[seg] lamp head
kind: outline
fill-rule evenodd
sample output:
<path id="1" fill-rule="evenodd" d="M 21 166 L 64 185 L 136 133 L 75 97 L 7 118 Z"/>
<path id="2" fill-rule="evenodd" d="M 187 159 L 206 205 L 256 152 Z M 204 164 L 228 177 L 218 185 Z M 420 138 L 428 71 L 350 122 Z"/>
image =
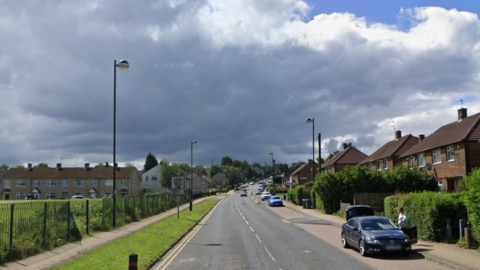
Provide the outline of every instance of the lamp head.
<path id="1" fill-rule="evenodd" d="M 268 153 L 268 155 L 273 156 L 273 152 L 269 152 L 271 153 Z"/>
<path id="2" fill-rule="evenodd" d="M 129 68 L 129 64 L 127 60 L 120 60 L 117 65 L 117 66 L 120 70 L 125 71 Z"/>
<path id="3" fill-rule="evenodd" d="M 314 122 L 314 118 L 309 118 L 307 119 L 306 119 L 305 123 L 308 124 L 313 123 Z"/>
<path id="4" fill-rule="evenodd" d="M 195 140 L 191 142 L 192 145 L 196 145 L 197 143 L 197 141 Z"/>

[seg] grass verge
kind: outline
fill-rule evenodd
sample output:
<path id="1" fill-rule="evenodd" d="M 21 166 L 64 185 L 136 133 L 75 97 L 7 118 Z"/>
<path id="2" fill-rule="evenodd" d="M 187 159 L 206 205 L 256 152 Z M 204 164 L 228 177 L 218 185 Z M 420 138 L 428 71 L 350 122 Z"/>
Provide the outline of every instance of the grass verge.
<path id="1" fill-rule="evenodd" d="M 180 212 L 180 217 L 178 220 L 176 215 L 173 216 L 151 225 L 131 235 L 109 243 L 84 255 L 80 258 L 53 269 L 128 269 L 128 256 L 133 253 L 138 254 L 138 269 L 144 269 L 191 229 L 194 225 L 202 219 L 206 214 L 219 200 L 212 198 L 194 205 L 192 212 L 187 209 Z"/>

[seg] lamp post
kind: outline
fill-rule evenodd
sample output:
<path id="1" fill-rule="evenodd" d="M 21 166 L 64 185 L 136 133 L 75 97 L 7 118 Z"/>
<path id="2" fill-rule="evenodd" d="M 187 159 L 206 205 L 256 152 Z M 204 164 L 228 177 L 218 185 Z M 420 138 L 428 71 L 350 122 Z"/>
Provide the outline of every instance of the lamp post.
<path id="1" fill-rule="evenodd" d="M 217 159 L 212 158 L 214 159 L 211 159 L 211 165 L 213 168 L 213 162 Z"/>
<path id="2" fill-rule="evenodd" d="M 129 68 L 129 64 L 128 61 L 124 60 L 120 60 L 118 64 L 116 60 L 114 60 L 114 92 L 113 125 L 113 218 L 112 225 L 114 229 L 116 225 L 116 70 L 117 66 L 121 70 L 125 71 Z"/>
<path id="3" fill-rule="evenodd" d="M 314 169 L 315 171 L 314 164 L 314 142 L 315 144 L 314 135 L 314 118 L 310 118 L 306 119 L 305 123 L 308 124 L 312 123 L 312 181 L 314 181 Z"/>
<path id="4" fill-rule="evenodd" d="M 196 145 L 197 143 L 197 141 L 195 140 L 193 141 L 191 141 L 191 171 L 190 188 L 190 205 L 189 210 L 192 211 L 192 207 L 193 203 L 192 201 L 193 193 L 193 145 Z"/>
<path id="5" fill-rule="evenodd" d="M 272 161 L 273 177 L 273 181 L 272 181 L 274 188 L 274 193 L 276 194 L 275 176 L 276 172 L 275 165 L 275 161 L 273 157 L 273 152 L 271 152 L 268 154 L 272 157 Z"/>

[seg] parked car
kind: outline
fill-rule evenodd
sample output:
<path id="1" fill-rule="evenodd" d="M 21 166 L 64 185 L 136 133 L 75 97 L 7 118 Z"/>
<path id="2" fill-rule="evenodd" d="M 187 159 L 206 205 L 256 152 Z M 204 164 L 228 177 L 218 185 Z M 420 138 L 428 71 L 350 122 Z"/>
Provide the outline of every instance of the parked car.
<path id="1" fill-rule="evenodd" d="M 72 199 L 85 199 L 87 198 L 81 195 L 75 195 L 70 198 Z"/>
<path id="2" fill-rule="evenodd" d="M 268 192 L 263 192 L 261 195 L 261 200 L 263 201 L 269 199 L 271 196 L 272 195 Z"/>
<path id="3" fill-rule="evenodd" d="M 262 194 L 262 190 L 257 190 L 255 193 L 255 195 L 261 195 Z"/>
<path id="4" fill-rule="evenodd" d="M 242 197 L 247 197 L 248 196 L 246 191 L 242 191 L 240 195 Z"/>
<path id="5" fill-rule="evenodd" d="M 281 196 L 271 196 L 268 201 L 268 205 L 271 207 L 272 206 L 283 206 L 283 202 L 281 198 L 279 197 Z"/>
<path id="6" fill-rule="evenodd" d="M 250 185 L 255 185 L 255 182 L 250 182 Z"/>
<path id="7" fill-rule="evenodd" d="M 367 205 L 351 205 L 346 208 L 346 219 L 347 221 L 352 218 L 354 217 L 367 216 L 374 216 L 375 214 L 374 209 Z M 418 236 L 417 229 L 416 225 L 411 227 L 404 227 L 400 229 L 410 238 L 411 244 L 416 244 L 418 241 Z"/>
<path id="8" fill-rule="evenodd" d="M 394 252 L 401 253 L 407 255 L 411 253 L 411 243 L 410 238 L 389 219 L 385 217 L 375 216 L 362 216 L 358 217 L 351 217 L 346 223 L 342 225 L 341 239 L 343 248 L 348 248 L 351 246 L 358 249 L 362 256 L 366 256 L 370 254 L 374 254 Z"/>

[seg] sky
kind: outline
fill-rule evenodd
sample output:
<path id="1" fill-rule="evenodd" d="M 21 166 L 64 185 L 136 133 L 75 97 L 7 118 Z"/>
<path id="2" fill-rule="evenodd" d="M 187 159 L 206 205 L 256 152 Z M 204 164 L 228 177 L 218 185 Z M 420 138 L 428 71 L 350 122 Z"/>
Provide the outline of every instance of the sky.
<path id="1" fill-rule="evenodd" d="M 480 112 L 479 90 L 480 6 L 476 1 L 380 1 L 214 0 L 116 1 L 112 0 L 58 1 L 40 1 L 27 0 L 0 2 L 0 148 L 0 162 L 11 166 L 44 163 L 54 166 L 57 162 L 68 168 L 113 161 L 114 61 L 127 60 L 131 67 L 126 71 L 116 70 L 116 159 L 121 166 L 130 163 L 141 169 L 149 152 L 170 162 L 191 163 L 191 141 L 198 141 L 193 147 L 193 164 L 218 164 L 224 156 L 253 163 L 271 164 L 271 151 L 277 163 L 290 163 L 312 159 L 312 133 L 315 137 L 314 152 L 318 158 L 317 134 L 321 132 L 321 154 L 323 158 L 341 148 L 342 143 L 350 143 L 368 156 L 394 137 L 394 130 L 401 130 L 402 135 L 430 134 L 440 127 L 457 119 L 457 110 L 463 106 L 471 116 Z M 306 118 L 315 118 L 315 125 L 305 123 Z"/>

